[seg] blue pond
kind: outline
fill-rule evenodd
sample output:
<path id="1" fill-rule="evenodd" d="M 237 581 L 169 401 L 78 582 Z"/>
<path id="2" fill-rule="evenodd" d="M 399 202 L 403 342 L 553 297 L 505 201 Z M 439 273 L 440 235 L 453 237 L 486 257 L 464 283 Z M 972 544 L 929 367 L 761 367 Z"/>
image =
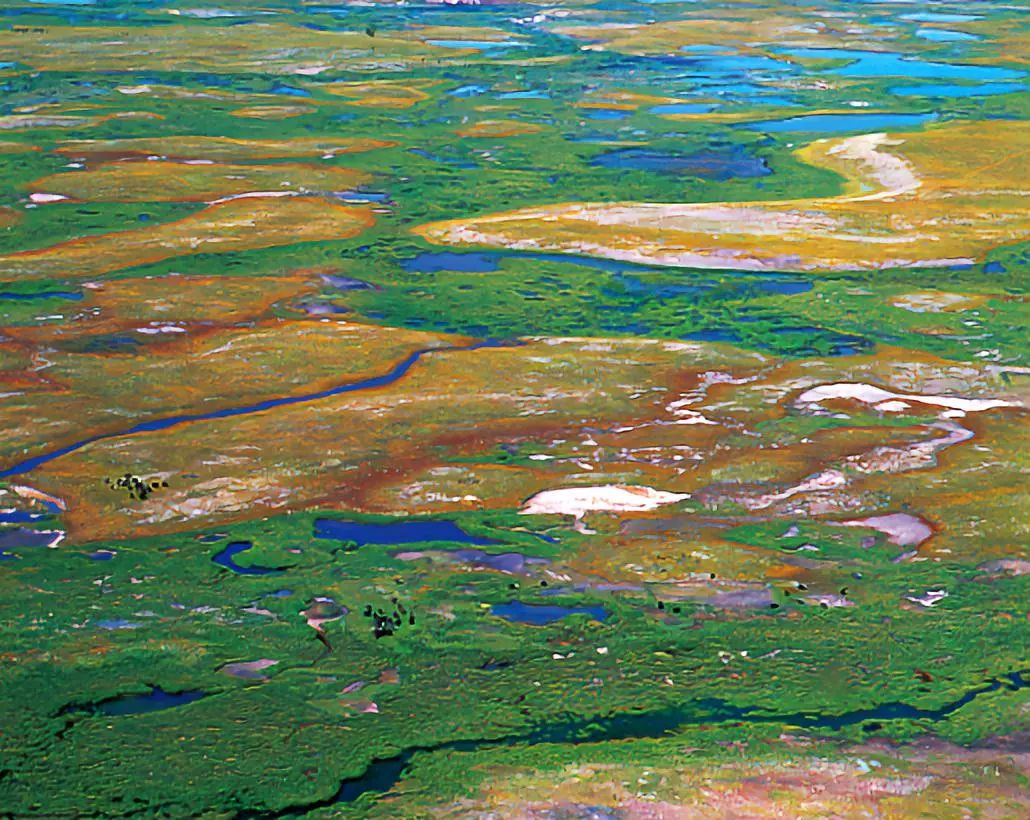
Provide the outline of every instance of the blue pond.
<path id="1" fill-rule="evenodd" d="M 482 273 L 497 272 L 499 263 L 499 254 L 493 253 L 462 253 L 442 251 L 443 252 L 423 252 L 412 258 L 401 260 L 399 264 L 405 270 L 409 272 L 430 273 L 442 271 L 456 271 L 474 273 Z"/>
<path id="2" fill-rule="evenodd" d="M 764 160 L 753 156 L 741 145 L 724 150 L 704 150 L 689 154 L 680 154 L 637 148 L 622 148 L 599 154 L 591 159 L 590 165 L 622 170 L 629 169 L 674 174 L 682 174 L 718 180 L 724 180 L 740 177 L 761 177 L 772 173 Z"/>
<path id="3" fill-rule="evenodd" d="M 706 56 L 701 56 L 684 61 L 689 67 L 699 69 L 705 78 L 716 78 L 720 75 L 749 75 L 756 72 L 763 72 L 776 74 L 791 73 L 796 69 L 788 63 L 768 57 L 760 56 L 727 55 L 710 57 Z"/>
<path id="4" fill-rule="evenodd" d="M 764 291 L 781 295 L 795 295 L 809 291 L 813 288 L 812 282 L 807 280 L 794 280 L 769 277 L 758 281 L 758 287 Z"/>
<path id="5" fill-rule="evenodd" d="M 132 715 L 158 711 L 191 703 L 205 697 L 208 693 L 198 690 L 193 690 L 176 693 L 170 693 L 163 690 L 159 687 L 154 687 L 149 694 L 125 696 L 101 702 L 95 706 L 95 711 L 100 714 L 111 717 Z"/>
<path id="6" fill-rule="evenodd" d="M 471 84 L 458 87 L 447 92 L 449 95 L 461 98 L 465 98 L 482 95 L 488 91 L 490 87 L 483 85 Z"/>
<path id="7" fill-rule="evenodd" d="M 517 47 L 529 47 L 528 43 L 510 40 L 500 41 L 444 39 L 433 39 L 425 41 L 430 45 L 444 48 L 461 49 L 496 50 Z"/>
<path id="8" fill-rule="evenodd" d="M 211 558 L 213 562 L 234 572 L 241 575 L 265 575 L 279 573 L 282 569 L 257 566 L 241 566 L 234 561 L 235 556 L 252 548 L 252 543 L 244 541 L 230 543 L 223 549 Z"/>
<path id="9" fill-rule="evenodd" d="M 555 605 L 540 605 L 528 604 L 518 601 L 512 601 L 507 603 L 492 606 L 491 613 L 510 621 L 537 626 L 549 624 L 570 616 L 581 614 L 589 615 L 593 620 L 604 621 L 609 617 L 609 613 L 601 606 L 566 607 Z"/>
<path id="10" fill-rule="evenodd" d="M 1024 84 L 1012 82 L 1005 83 L 987 83 L 967 85 L 951 84 L 930 84 L 907 86 L 897 86 L 889 89 L 889 93 L 898 96 L 955 97 L 987 96 L 1017 92 L 1028 88 Z"/>
<path id="11" fill-rule="evenodd" d="M 311 97 L 311 92 L 305 89 L 293 86 L 282 84 L 274 86 L 271 90 L 271 93 L 299 97 Z"/>
<path id="12" fill-rule="evenodd" d="M 651 113 L 660 115 L 665 114 L 684 114 L 707 113 L 713 110 L 715 106 L 710 104 L 698 103 L 671 103 L 652 107 L 650 110 Z"/>
<path id="13" fill-rule="evenodd" d="M 915 31 L 915 36 L 927 40 L 935 42 L 955 42 L 977 40 L 982 38 L 965 32 L 932 28 L 920 28 Z"/>
<path id="14" fill-rule="evenodd" d="M 440 519 L 408 520 L 384 523 L 367 523 L 349 520 L 323 518 L 315 520 L 314 537 L 350 542 L 360 546 L 372 544 L 394 545 L 441 541 L 467 544 L 478 546 L 501 544 L 498 540 L 472 535 L 464 531 L 453 521 Z"/>
<path id="15" fill-rule="evenodd" d="M 422 149 L 413 148 L 409 148 L 408 152 L 437 163 L 447 165 L 461 169 L 472 169 L 478 167 L 477 163 L 471 161 L 450 157 L 446 157 L 426 151 Z"/>
<path id="16" fill-rule="evenodd" d="M 967 22 L 981 19 L 981 16 L 956 13 L 930 12 L 919 12 L 900 16 L 903 20 L 919 22 Z"/>
<path id="17" fill-rule="evenodd" d="M 53 544 L 60 534 L 56 531 L 40 531 L 24 527 L 0 528 L 0 550 L 7 550 L 27 548 L 31 549 L 48 547 Z"/>
<path id="18" fill-rule="evenodd" d="M 533 89 L 529 90 L 524 90 L 500 93 L 496 95 L 496 99 L 549 99 L 551 95 L 548 91 L 541 89 Z"/>
<path id="19" fill-rule="evenodd" d="M 21 510 L 13 510 L 8 512 L 0 512 L 0 524 L 10 524 L 31 523 L 46 516 L 41 513 L 33 513 Z"/>
<path id="20" fill-rule="evenodd" d="M 1023 72 L 992 66 L 931 62 L 903 56 L 896 53 L 827 48 L 801 48 L 783 50 L 786 55 L 804 58 L 850 60 L 847 65 L 829 69 L 830 73 L 846 76 L 865 77 L 900 77 L 934 79 L 976 80 L 1004 80 L 1017 79 L 1024 76 Z"/>
<path id="21" fill-rule="evenodd" d="M 875 113 L 866 114 L 823 114 L 796 116 L 783 119 L 754 122 L 742 124 L 738 127 L 767 133 L 788 132 L 807 132 L 830 133 L 852 131 L 880 130 L 901 127 L 919 125 L 937 118 L 936 113 L 907 114 Z"/>
<path id="22" fill-rule="evenodd" d="M 30 301 L 52 299 L 81 300 L 83 296 L 82 292 L 59 291 L 40 291 L 42 292 L 30 293 L 0 292 L 0 301 Z"/>
<path id="23" fill-rule="evenodd" d="M 390 198 L 388 193 L 380 192 L 353 190 L 336 192 L 335 191 L 334 196 L 339 199 L 351 202 L 364 202 L 368 203 L 379 202 L 388 202 Z"/>
<path id="24" fill-rule="evenodd" d="M 615 109 L 591 109 L 585 112 L 585 118 L 592 120 L 607 120 L 612 121 L 623 120 L 629 117 L 632 112 Z"/>

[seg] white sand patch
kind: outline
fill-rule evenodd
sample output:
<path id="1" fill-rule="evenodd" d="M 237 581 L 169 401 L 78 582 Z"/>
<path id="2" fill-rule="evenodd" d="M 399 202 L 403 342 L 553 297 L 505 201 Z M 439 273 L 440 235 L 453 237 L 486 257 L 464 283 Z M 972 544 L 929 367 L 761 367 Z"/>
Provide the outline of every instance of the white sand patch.
<path id="1" fill-rule="evenodd" d="M 298 196 L 300 192 L 292 191 L 253 191 L 228 196 L 208 202 L 209 205 L 216 205 L 235 200 L 257 198 L 277 198 Z"/>
<path id="2" fill-rule="evenodd" d="M 67 509 L 66 503 L 62 499 L 31 487 L 24 485 L 11 485 L 10 490 L 20 497 L 29 499 L 47 504 L 52 504 L 62 511 Z"/>
<path id="3" fill-rule="evenodd" d="M 838 489 L 846 486 L 848 482 L 846 476 L 840 471 L 831 469 L 822 472 L 808 478 L 797 485 L 778 493 L 766 494 L 754 499 L 741 499 L 742 503 L 750 510 L 764 509 L 778 502 L 802 493 Z"/>
<path id="4" fill-rule="evenodd" d="M 838 526 L 871 528 L 885 534 L 890 542 L 900 546 L 918 546 L 929 538 L 933 533 L 932 527 L 922 519 L 906 513 L 895 513 L 882 516 L 877 516 L 833 523 Z"/>
<path id="5" fill-rule="evenodd" d="M 33 192 L 29 197 L 31 202 L 39 204 L 53 203 L 68 200 L 68 197 L 60 194 L 37 192 Z"/>
<path id="6" fill-rule="evenodd" d="M 604 485 L 600 486 L 564 488 L 543 491 L 530 498 L 520 510 L 520 514 L 548 514 L 569 515 L 579 519 L 588 512 L 599 511 L 622 512 L 636 512 L 649 511 L 663 505 L 688 499 L 690 494 L 665 492 L 644 486 L 620 485 Z"/>
<path id="7" fill-rule="evenodd" d="M 919 292 L 917 293 L 904 294 L 893 299 L 890 304 L 895 307 L 916 313 L 923 313 L 928 312 L 935 313 L 949 310 L 965 304 L 975 304 L 975 300 L 962 294 L 939 292 Z"/>
<path id="8" fill-rule="evenodd" d="M 888 412 L 892 413 L 905 411 L 911 407 L 908 403 L 895 400 L 890 400 L 876 405 L 875 409 L 881 412 Z"/>
<path id="9" fill-rule="evenodd" d="M 942 589 L 936 590 L 929 590 L 920 596 L 906 596 L 906 599 L 912 602 L 928 608 L 934 607 L 937 603 L 948 596 L 947 590 Z"/>
<path id="10" fill-rule="evenodd" d="M 920 181 L 909 164 L 899 156 L 878 151 L 878 147 L 903 144 L 901 140 L 888 140 L 886 133 L 874 133 L 844 139 L 827 153 L 859 163 L 867 181 L 874 181 L 884 189 L 871 194 L 847 198 L 848 201 L 872 201 L 890 198 L 913 192 L 920 187 Z"/>
<path id="11" fill-rule="evenodd" d="M 838 383 L 824 385 L 807 390 L 798 397 L 797 403 L 817 405 L 824 401 L 836 399 L 845 399 L 854 400 L 867 404 L 877 405 L 892 400 L 921 403 L 964 412 L 980 412 L 1001 407 L 1016 407 L 1020 404 L 998 399 L 974 399 L 935 395 L 901 394 L 863 383 Z"/>

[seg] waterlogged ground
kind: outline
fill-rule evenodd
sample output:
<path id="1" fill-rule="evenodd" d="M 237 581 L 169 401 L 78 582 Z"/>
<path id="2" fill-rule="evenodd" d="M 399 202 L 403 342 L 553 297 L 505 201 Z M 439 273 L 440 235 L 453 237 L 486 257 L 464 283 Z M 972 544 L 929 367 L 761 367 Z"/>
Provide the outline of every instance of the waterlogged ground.
<path id="1" fill-rule="evenodd" d="M 664 1 L 395 4 L 13 0 L 0 11 L 0 814 L 16 816 L 397 817 L 1022 817 L 1030 813 L 1028 773 L 1027 270 L 1028 39 L 1025 10 L 1005 3 L 686 3 Z"/>

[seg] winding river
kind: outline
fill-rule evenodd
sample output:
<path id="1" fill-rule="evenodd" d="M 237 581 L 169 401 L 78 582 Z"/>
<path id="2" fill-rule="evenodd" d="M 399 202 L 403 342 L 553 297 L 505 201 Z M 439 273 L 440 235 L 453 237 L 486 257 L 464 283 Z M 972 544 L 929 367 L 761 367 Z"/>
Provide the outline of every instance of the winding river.
<path id="1" fill-rule="evenodd" d="M 0 472 L 0 479 L 26 473 L 96 442 L 163 430 L 189 423 L 249 415 L 285 406 L 308 403 L 342 394 L 379 388 L 395 383 L 410 371 L 427 353 L 469 351 L 483 348 L 513 346 L 519 342 L 490 339 L 468 344 L 422 348 L 413 352 L 384 374 L 338 385 L 322 391 L 291 396 L 273 398 L 250 404 L 202 413 L 176 415 L 160 417 L 139 423 L 125 429 L 91 436 L 65 446 L 20 461 Z"/>

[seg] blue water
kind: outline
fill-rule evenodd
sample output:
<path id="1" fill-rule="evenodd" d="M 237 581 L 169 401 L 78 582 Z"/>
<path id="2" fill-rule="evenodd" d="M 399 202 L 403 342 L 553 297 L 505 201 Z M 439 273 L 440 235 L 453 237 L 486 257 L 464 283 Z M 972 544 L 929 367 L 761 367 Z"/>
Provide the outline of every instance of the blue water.
<path id="1" fill-rule="evenodd" d="M 207 696 L 206 692 L 195 690 L 173 693 L 166 692 L 159 687 L 154 687 L 150 693 L 142 695 L 125 696 L 101 702 L 94 707 L 97 713 L 110 717 L 124 716 L 147 713 L 189 704 Z"/>
<path id="2" fill-rule="evenodd" d="M 742 341 L 739 335 L 735 331 L 728 329 L 714 328 L 704 329 L 705 330 L 695 331 L 684 335 L 680 338 L 687 340 L 713 342 L 725 342 L 738 344 Z"/>
<path id="3" fill-rule="evenodd" d="M 22 474 L 98 441 L 134 435 L 139 433 L 159 431 L 183 424 L 220 418 L 228 418 L 253 414 L 283 406 L 308 403 L 341 394 L 386 386 L 399 380 L 426 354 L 436 351 L 472 350 L 487 347 L 500 346 L 504 344 L 493 339 L 468 345 L 422 349 L 414 352 L 383 375 L 346 383 L 319 392 L 294 396 L 273 398 L 252 404 L 204 413 L 178 415 L 158 418 L 137 424 L 123 430 L 92 436 L 69 445 L 21 461 L 1 471 L 0 478 Z"/>
<path id="4" fill-rule="evenodd" d="M 813 282 L 805 280 L 787 280 L 769 277 L 761 279 L 757 283 L 759 288 L 764 291 L 781 295 L 795 295 L 809 291 L 813 288 Z"/>
<path id="5" fill-rule="evenodd" d="M 0 512 L 0 524 L 10 524 L 31 523 L 45 517 L 44 514 L 18 510 L 14 510 L 10 512 Z"/>
<path id="6" fill-rule="evenodd" d="M 349 520 L 324 518 L 315 520 L 314 535 L 318 538 L 352 542 L 359 546 L 371 544 L 394 545 L 444 541 L 481 546 L 504 543 L 494 539 L 472 535 L 466 532 L 453 521 L 441 519 L 412 519 L 383 523 L 367 523 Z"/>
<path id="7" fill-rule="evenodd" d="M 791 73 L 797 70 L 790 63 L 763 56 L 727 55 L 707 57 L 701 56 L 692 58 L 687 61 L 692 67 L 696 67 L 708 78 L 714 78 L 720 75 L 750 75 L 756 72 L 770 72 L 774 74 Z"/>
<path id="8" fill-rule="evenodd" d="M 235 541 L 231 544 L 227 544 L 225 548 L 210 557 L 219 566 L 231 570 L 238 575 L 274 575 L 283 571 L 272 567 L 240 567 L 234 558 L 242 552 L 245 552 L 253 546 L 249 541 Z"/>
<path id="9" fill-rule="evenodd" d="M 889 89 L 889 93 L 898 96 L 953 97 L 962 97 L 985 96 L 1010 93 L 1024 90 L 1028 88 L 1025 84 L 1010 82 L 1008 83 L 985 83 L 973 85 L 941 84 L 930 84 L 910 86 L 897 86 Z"/>
<path id="10" fill-rule="evenodd" d="M 429 273 L 444 271 L 456 271 L 474 273 L 482 273 L 497 272 L 500 256 L 494 253 L 466 253 L 442 251 L 440 252 L 423 252 L 412 258 L 399 261 L 400 266 L 408 272 Z"/>
<path id="11" fill-rule="evenodd" d="M 612 121 L 623 120 L 631 116 L 632 112 L 623 110 L 613 109 L 589 109 L 584 112 L 585 118 L 592 120 L 608 120 Z"/>
<path id="12" fill-rule="evenodd" d="M 937 113 L 905 114 L 883 113 L 858 113 L 856 114 L 822 114 L 804 115 L 780 119 L 745 123 L 735 126 L 742 128 L 769 133 L 794 132 L 835 133 L 850 131 L 874 131 L 919 125 L 937 118 Z"/>
<path id="13" fill-rule="evenodd" d="M 749 82 L 732 82 L 734 83 L 721 84 L 711 89 L 706 89 L 706 93 L 710 91 L 718 95 L 725 96 L 738 96 L 742 97 L 753 96 L 757 96 L 781 92 L 782 89 L 769 87 Z"/>
<path id="14" fill-rule="evenodd" d="M 688 284 L 673 282 L 656 282 L 642 279 L 627 273 L 620 272 L 613 275 L 612 280 L 621 285 L 625 292 L 631 294 L 643 294 L 660 299 L 666 299 L 686 295 L 696 295 L 713 289 L 716 285 L 712 282 L 704 281 L 698 284 Z M 609 291 L 607 295 L 616 295 L 615 291 Z"/>
<path id="15" fill-rule="evenodd" d="M 580 614 L 585 614 L 597 621 L 604 621 L 609 617 L 609 613 L 601 606 L 566 607 L 555 605 L 542 605 L 528 604 L 518 601 L 513 601 L 503 604 L 492 605 L 491 613 L 510 621 L 537 626 L 549 624 L 570 616 Z"/>
<path id="16" fill-rule="evenodd" d="M 0 301 L 32 301 L 56 298 L 70 300 L 81 300 L 83 296 L 82 292 L 60 291 L 40 291 L 42 292 L 29 293 L 0 292 Z"/>
<path id="17" fill-rule="evenodd" d="M 48 547 L 58 534 L 54 532 L 46 532 L 24 527 L 0 528 L 0 549 L 5 550 L 28 548 L 32 549 Z"/>
<path id="18" fill-rule="evenodd" d="M 437 163 L 444 164 L 461 169 L 473 169 L 478 167 L 478 164 L 472 161 L 446 157 L 416 148 L 408 148 L 408 152 Z"/>
<path id="19" fill-rule="evenodd" d="M 655 106 L 650 109 L 651 113 L 659 115 L 666 114 L 688 114 L 707 113 L 713 110 L 716 106 L 710 104 L 696 103 L 672 103 Z"/>
<path id="20" fill-rule="evenodd" d="M 590 161 L 591 165 L 620 170 L 629 169 L 674 174 L 682 174 L 721 181 L 734 178 L 749 178 L 765 176 L 771 173 L 764 159 L 752 156 L 742 145 L 723 150 L 704 150 L 689 154 L 680 154 L 640 148 L 621 148 L 596 155 Z"/>
<path id="21" fill-rule="evenodd" d="M 497 99 L 549 99 L 551 95 L 546 90 L 540 89 L 527 90 L 506 92 L 495 95 Z"/>
<path id="22" fill-rule="evenodd" d="M 909 21 L 920 22 L 967 22 L 982 19 L 980 16 L 955 13 L 927 12 L 921 12 L 902 15 L 901 19 Z"/>
<path id="23" fill-rule="evenodd" d="M 731 722 L 749 722 L 835 730 L 880 720 L 944 720 L 982 695 L 1002 690 L 1018 691 L 1026 686 L 1025 672 L 1014 672 L 989 681 L 936 709 L 925 709 L 896 701 L 836 715 L 813 712 L 777 714 L 752 707 L 742 707 L 721 698 L 702 698 L 663 708 L 641 712 L 626 711 L 574 720 L 544 722 L 537 728 L 524 734 L 446 741 L 430 746 L 409 747 L 393 757 L 373 760 L 361 776 L 343 781 L 336 795 L 328 800 L 288 807 L 291 813 L 304 813 L 342 803 L 351 802 L 368 793 L 384 794 L 392 790 L 401 779 L 415 754 L 422 752 L 452 751 L 467 753 L 485 749 L 534 744 L 586 744 L 635 739 L 668 737 L 684 727 Z M 493 668 L 506 668 L 508 664 L 498 663 Z"/>
<path id="24" fill-rule="evenodd" d="M 390 194 L 383 192 L 357 191 L 342 191 L 333 193 L 334 197 L 345 201 L 373 203 L 376 202 L 390 202 Z"/>
<path id="25" fill-rule="evenodd" d="M 501 262 L 506 259 L 525 259 L 575 265 L 613 272 L 649 270 L 644 266 L 617 260 L 556 253 L 522 253 L 493 251 L 464 253 L 428 251 L 398 262 L 406 271 L 419 272 L 456 271 L 477 273 L 497 271 Z"/>
<path id="26" fill-rule="evenodd" d="M 447 92 L 449 95 L 460 98 L 465 98 L 482 95 L 489 90 L 489 86 L 474 84 L 469 84 L 458 87 Z"/>
<path id="27" fill-rule="evenodd" d="M 311 92 L 305 89 L 283 84 L 279 84 L 271 88 L 271 93 L 299 97 L 311 97 Z"/>
<path id="28" fill-rule="evenodd" d="M 275 574 L 282 571 L 281 569 L 256 566 L 241 566 L 235 562 L 234 557 L 252 548 L 253 544 L 245 541 L 230 543 L 223 549 L 211 558 L 213 562 L 234 572 L 241 575 L 262 575 Z"/>
<path id="29" fill-rule="evenodd" d="M 425 41 L 430 45 L 438 47 L 456 49 L 468 49 L 493 50 L 517 47 L 527 47 L 531 44 L 512 40 L 498 41 L 472 40 L 435 39 Z"/>
<path id="30" fill-rule="evenodd" d="M 982 38 L 975 35 L 964 32 L 950 30 L 929 28 L 920 28 L 915 31 L 915 36 L 927 40 L 935 42 L 956 42 L 977 40 Z"/>
<path id="31" fill-rule="evenodd" d="M 821 59 L 850 60 L 849 64 L 827 70 L 838 75 L 872 78 L 893 76 L 913 78 L 971 80 L 1011 80 L 1025 76 L 1024 72 L 990 66 L 933 62 L 924 61 L 892 52 L 878 52 L 830 48 L 785 49 L 781 53 L 796 57 Z"/>

